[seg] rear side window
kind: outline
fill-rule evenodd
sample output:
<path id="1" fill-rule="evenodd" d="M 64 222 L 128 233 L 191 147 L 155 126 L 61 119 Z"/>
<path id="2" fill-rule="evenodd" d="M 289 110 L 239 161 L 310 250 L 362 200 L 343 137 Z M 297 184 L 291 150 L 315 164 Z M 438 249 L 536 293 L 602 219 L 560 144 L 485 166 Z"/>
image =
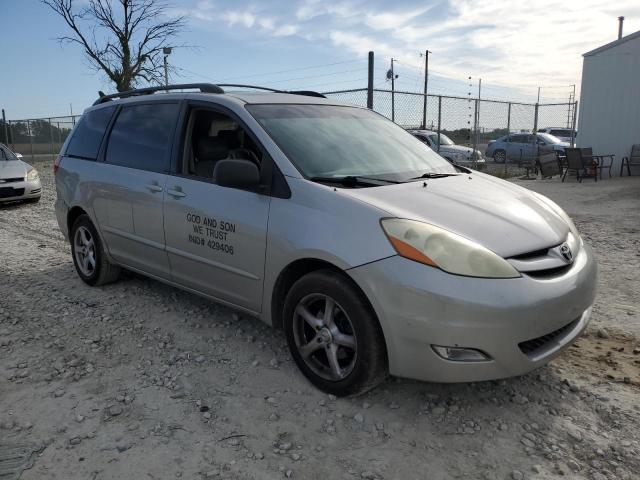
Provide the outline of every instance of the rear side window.
<path id="1" fill-rule="evenodd" d="M 176 103 L 170 104 L 148 104 L 123 107 L 115 122 L 109 138 L 105 159 L 107 163 L 143 170 L 158 172 L 168 171 L 170 163 L 170 146 L 180 106 Z"/>
<path id="2" fill-rule="evenodd" d="M 110 120 L 115 110 L 115 106 L 111 106 L 90 111 L 84 114 L 80 120 L 74 131 L 66 149 L 65 154 L 71 156 L 94 160 L 97 158 L 101 143 Z"/>

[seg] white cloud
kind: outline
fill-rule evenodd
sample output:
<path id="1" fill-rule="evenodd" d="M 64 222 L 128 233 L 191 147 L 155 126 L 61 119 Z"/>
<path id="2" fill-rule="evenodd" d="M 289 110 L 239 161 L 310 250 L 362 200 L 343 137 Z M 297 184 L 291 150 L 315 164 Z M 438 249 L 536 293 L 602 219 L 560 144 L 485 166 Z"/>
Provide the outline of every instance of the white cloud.
<path id="1" fill-rule="evenodd" d="M 425 6 L 419 8 L 407 11 L 397 11 L 389 12 L 383 11 L 381 12 L 367 13 L 365 17 L 365 24 L 375 30 L 383 30 L 396 29 L 404 25 L 408 22 L 425 13 L 432 7 L 428 6 Z"/>
<path id="2" fill-rule="evenodd" d="M 233 27 L 234 25 L 239 24 L 245 27 L 250 28 L 253 26 L 256 20 L 256 16 L 246 11 L 227 11 L 222 14 L 222 18 L 227 22 L 229 26 Z"/>
<path id="3" fill-rule="evenodd" d="M 288 25 L 283 25 L 273 30 L 273 35 L 277 37 L 281 37 L 294 35 L 298 33 L 300 29 L 298 25 L 286 24 Z"/>
<path id="4" fill-rule="evenodd" d="M 640 2 L 636 0 L 616 0 L 615 6 L 604 4 L 599 0 L 510 0 L 450 0 L 446 3 L 432 1 L 401 5 L 403 0 L 382 4 L 374 0 L 299 0 L 270 3 L 266 6 L 241 0 L 234 0 L 233 9 L 216 8 L 225 0 L 199 0 L 198 7 L 190 15 L 201 20 L 222 18 L 231 29 L 247 28 L 247 34 L 277 37 L 296 37 L 358 56 L 364 56 L 370 49 L 376 52 L 378 65 L 381 56 L 398 58 L 404 68 L 413 68 L 416 76 L 421 62 L 417 54 L 427 48 L 432 52 L 431 71 L 463 81 L 469 76 L 483 78 L 483 84 L 504 85 L 530 92 L 538 86 L 579 84 L 583 53 L 616 38 L 618 14 L 627 14 L 626 33 L 640 28 Z"/>

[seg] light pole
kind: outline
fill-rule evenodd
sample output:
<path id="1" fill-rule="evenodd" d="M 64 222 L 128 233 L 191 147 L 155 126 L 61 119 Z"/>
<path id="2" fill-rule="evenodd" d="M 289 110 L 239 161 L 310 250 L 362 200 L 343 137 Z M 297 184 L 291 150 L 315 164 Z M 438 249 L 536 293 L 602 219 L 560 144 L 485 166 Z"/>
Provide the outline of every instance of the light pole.
<path id="1" fill-rule="evenodd" d="M 170 47 L 163 47 L 164 61 L 165 84 L 165 86 L 169 86 L 168 72 L 168 63 L 167 61 L 168 55 L 172 53 L 172 48 Z"/>

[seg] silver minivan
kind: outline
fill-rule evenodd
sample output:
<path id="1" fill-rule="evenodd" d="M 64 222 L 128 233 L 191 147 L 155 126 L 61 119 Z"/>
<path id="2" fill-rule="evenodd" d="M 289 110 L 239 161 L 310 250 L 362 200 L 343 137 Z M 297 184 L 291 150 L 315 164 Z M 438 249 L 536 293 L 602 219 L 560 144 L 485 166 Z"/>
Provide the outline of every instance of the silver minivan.
<path id="1" fill-rule="evenodd" d="M 466 382 L 520 375 L 548 362 L 575 340 L 588 324 L 596 288 L 596 263 L 566 212 L 547 198 L 506 181 L 450 164 L 405 130 L 370 110 L 340 103 L 311 92 L 224 92 L 219 85 L 200 84 L 144 89 L 103 97 L 85 112 L 55 163 L 57 193 L 56 212 L 61 230 L 70 241 L 78 276 L 92 286 L 116 280 L 122 267 L 237 308 L 283 330 L 292 355 L 303 374 L 318 388 L 336 395 L 358 394 L 377 385 L 389 374 L 428 381 Z M 171 92 L 191 88 L 200 92 Z"/>

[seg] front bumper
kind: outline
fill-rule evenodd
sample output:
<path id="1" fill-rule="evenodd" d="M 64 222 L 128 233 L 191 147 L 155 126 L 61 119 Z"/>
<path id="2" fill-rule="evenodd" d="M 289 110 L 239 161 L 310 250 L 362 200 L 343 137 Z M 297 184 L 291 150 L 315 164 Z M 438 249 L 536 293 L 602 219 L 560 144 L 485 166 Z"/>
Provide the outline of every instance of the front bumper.
<path id="1" fill-rule="evenodd" d="M 595 297 L 597 268 L 590 247 L 584 246 L 576 257 L 571 268 L 559 275 L 542 279 L 524 275 L 516 279 L 487 279 L 458 276 L 396 256 L 351 269 L 349 273 L 368 297 L 379 318 L 386 339 L 390 373 L 397 376 L 436 382 L 460 382 L 488 380 L 520 375 L 545 364 L 568 347 L 587 326 Z M 435 353 L 431 345 L 471 348 L 485 352 L 491 359 L 481 362 L 462 362 L 446 360 Z M 540 346 L 532 350 L 531 344 Z"/>
<path id="2" fill-rule="evenodd" d="M 41 180 L 39 178 L 35 180 L 6 183 L 0 183 L 0 202 L 4 202 L 24 200 L 39 198 L 42 192 Z"/>

